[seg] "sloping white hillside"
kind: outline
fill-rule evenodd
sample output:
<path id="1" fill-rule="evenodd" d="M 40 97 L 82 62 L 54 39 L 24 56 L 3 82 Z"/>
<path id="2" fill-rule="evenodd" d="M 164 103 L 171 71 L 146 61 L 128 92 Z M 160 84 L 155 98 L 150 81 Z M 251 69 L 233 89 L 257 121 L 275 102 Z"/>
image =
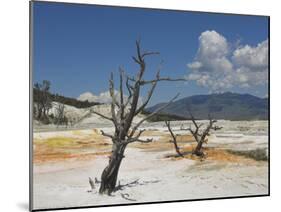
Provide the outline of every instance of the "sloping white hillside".
<path id="1" fill-rule="evenodd" d="M 64 110 L 65 112 L 65 116 L 70 120 L 76 122 L 85 116 L 89 113 L 89 109 L 79 108 L 77 108 L 73 106 L 68 105 L 64 104 L 65 108 Z M 57 109 L 60 103 L 56 102 L 54 102 L 53 101 L 51 110 L 49 111 L 49 115 L 53 114 L 56 118 L 57 114 Z"/>
<path id="2" fill-rule="evenodd" d="M 84 119 L 78 124 L 83 125 L 100 124 L 104 125 L 105 124 L 111 124 L 111 122 L 95 114 L 91 113 L 89 113 L 88 116 L 84 117 Z M 111 117 L 111 108 L 110 104 L 104 104 L 102 105 L 96 105 L 92 107 L 91 106 L 91 111 L 92 110 L 96 112 L 100 113 L 107 116 L 107 117 Z M 143 118 L 144 118 L 144 115 L 139 115 L 135 117 L 133 121 L 135 123 L 139 121 Z"/>
<path id="3" fill-rule="evenodd" d="M 64 111 L 65 111 L 65 115 L 68 119 L 69 123 L 68 122 L 69 127 L 76 128 L 106 127 L 106 126 L 110 127 L 112 124 L 111 122 L 91 112 L 91 111 L 95 111 L 109 117 L 111 117 L 111 109 L 110 104 L 104 104 L 100 105 L 96 105 L 88 108 L 77 108 L 72 106 L 66 105 Z M 49 115 L 54 114 L 52 115 L 57 116 L 57 109 L 60 103 L 56 102 L 52 103 L 53 107 L 49 110 Z M 34 122 L 34 127 L 37 128 L 44 128 L 44 129 L 56 127 L 52 125 L 44 126 L 38 122 Z M 139 116 L 135 117 L 134 122 L 138 122 L 140 120 L 145 116 L 143 115 L 137 115 Z"/>

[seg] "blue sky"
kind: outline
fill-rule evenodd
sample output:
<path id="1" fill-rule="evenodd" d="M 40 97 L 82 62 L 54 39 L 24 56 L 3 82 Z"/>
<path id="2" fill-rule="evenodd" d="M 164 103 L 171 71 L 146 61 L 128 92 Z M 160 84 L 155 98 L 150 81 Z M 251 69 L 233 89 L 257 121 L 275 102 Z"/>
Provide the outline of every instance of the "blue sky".
<path id="1" fill-rule="evenodd" d="M 230 88 L 221 88 L 222 90 L 243 93 L 249 93 L 264 97 L 267 93 L 267 79 L 259 78 L 260 83 L 250 83 L 257 79 L 248 79 L 256 74 L 251 72 L 251 67 L 266 68 L 264 64 L 256 64 L 253 55 L 260 54 L 261 48 L 255 48 L 268 38 L 268 19 L 264 17 L 231 15 L 142 9 L 133 9 L 114 7 L 34 2 L 34 24 L 33 28 L 34 34 L 33 65 L 34 83 L 46 79 L 51 81 L 52 92 L 72 97 L 78 97 L 82 92 L 90 91 L 97 95 L 108 89 L 108 79 L 111 71 L 118 73 L 118 67 L 123 66 L 128 74 L 134 75 L 138 68 L 131 58 L 135 53 L 135 40 L 141 38 L 142 46 L 144 50 L 160 51 L 160 55 L 147 58 L 147 69 L 146 78 L 150 79 L 154 76 L 159 63 L 163 60 L 161 76 L 179 77 L 188 76 L 192 71 L 209 75 L 206 71 L 192 69 L 187 65 L 198 61 L 206 67 L 209 62 L 204 60 L 205 55 L 197 52 L 201 44 L 201 51 L 204 46 L 203 36 L 199 39 L 203 32 L 213 32 L 205 35 L 214 35 L 222 41 L 227 40 L 227 52 L 222 57 L 233 63 L 233 72 L 237 71 L 246 70 L 247 83 L 242 84 L 236 80 Z M 186 83 L 180 82 L 159 83 L 151 103 L 166 101 L 180 91 L 182 97 L 213 92 L 209 81 L 205 84 L 198 80 L 190 80 Z M 236 49 L 245 50 L 239 52 L 238 59 L 232 62 L 233 55 Z M 247 63 L 247 59 L 252 60 L 251 64 Z M 264 51 L 260 57 L 264 58 Z M 246 61 L 243 62 L 243 54 Z"/>

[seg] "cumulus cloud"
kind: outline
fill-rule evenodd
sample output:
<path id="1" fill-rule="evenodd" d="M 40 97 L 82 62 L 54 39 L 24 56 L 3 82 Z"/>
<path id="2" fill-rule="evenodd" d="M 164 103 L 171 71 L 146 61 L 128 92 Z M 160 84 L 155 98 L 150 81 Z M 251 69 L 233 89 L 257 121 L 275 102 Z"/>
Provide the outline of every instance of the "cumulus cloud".
<path id="1" fill-rule="evenodd" d="M 267 83 L 268 79 L 268 40 L 265 40 L 257 45 L 256 47 L 252 47 L 248 45 L 246 45 L 235 50 L 232 57 L 233 62 L 237 68 L 236 67 L 236 71 L 238 74 L 238 82 L 239 82 L 244 86 L 261 85 Z"/>
<path id="2" fill-rule="evenodd" d="M 265 40 L 257 45 L 257 47 L 252 47 L 248 45 L 246 45 L 242 47 L 237 48 L 233 53 L 233 61 L 238 65 L 245 66 L 250 68 L 254 71 L 262 71 L 267 68 L 268 64 L 268 40 Z"/>
<path id="3" fill-rule="evenodd" d="M 97 102 L 107 104 L 111 103 L 112 100 L 110 95 L 109 91 L 104 91 L 106 92 L 101 92 L 100 94 L 96 95 L 90 92 L 86 92 L 81 94 L 77 99 L 81 101 Z M 120 101 L 120 95 L 118 91 L 116 90 L 115 89 L 115 94 L 117 102 L 119 99 Z M 142 97 L 140 97 L 139 100 L 138 104 L 140 104 L 144 101 L 142 101 Z M 124 95 L 124 101 L 126 101 L 128 97 L 127 95 Z"/>
<path id="4" fill-rule="evenodd" d="M 256 46 L 251 46 L 247 45 L 238 47 L 234 50 L 229 47 L 231 46 L 225 37 L 215 31 L 204 31 L 199 37 L 199 48 L 193 62 L 187 64 L 189 71 L 186 77 L 188 80 L 195 81 L 199 86 L 208 87 L 212 92 L 223 91 L 235 86 L 244 87 L 248 87 L 267 83 L 268 67 L 268 40 L 263 41 Z"/>
<path id="5" fill-rule="evenodd" d="M 106 104 L 111 103 L 111 97 L 109 91 L 104 91 L 106 92 L 101 92 L 100 94 L 96 95 L 90 92 L 86 92 L 81 94 L 77 99 L 81 101 L 86 101 L 88 100 L 90 102 L 95 102 L 104 103 Z M 118 91 L 115 90 L 115 93 L 118 94 Z M 116 95 L 116 98 L 120 99 L 117 97 L 120 95 Z"/>

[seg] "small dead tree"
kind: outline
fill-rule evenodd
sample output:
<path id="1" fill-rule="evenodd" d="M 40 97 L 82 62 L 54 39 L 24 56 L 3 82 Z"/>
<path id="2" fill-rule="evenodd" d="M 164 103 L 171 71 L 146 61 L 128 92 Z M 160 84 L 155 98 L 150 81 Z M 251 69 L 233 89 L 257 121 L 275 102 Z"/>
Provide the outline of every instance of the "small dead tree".
<path id="1" fill-rule="evenodd" d="M 192 114 L 190 112 L 191 120 L 192 122 L 195 128 L 196 129 L 192 129 L 190 126 L 187 130 L 189 130 L 192 135 L 197 143 L 197 145 L 195 149 L 193 150 L 193 154 L 202 157 L 205 155 L 202 149 L 204 143 L 207 143 L 208 139 L 207 137 L 209 136 L 211 131 L 214 130 L 214 131 L 222 129 L 222 127 L 217 126 L 213 125 L 218 121 L 216 120 L 211 118 L 210 114 L 209 117 L 209 122 L 207 127 L 203 129 L 201 128 L 204 124 L 203 123 L 199 124 L 196 121 Z"/>
<path id="2" fill-rule="evenodd" d="M 62 125 L 63 125 L 67 126 L 68 124 L 68 120 L 65 114 L 65 105 L 60 103 L 59 103 L 57 107 L 56 108 L 56 113 L 55 122 L 57 126 Z"/>
<path id="3" fill-rule="evenodd" d="M 111 117 L 99 113 L 95 111 L 92 112 L 112 122 L 114 126 L 114 134 L 109 134 L 101 130 L 102 135 L 110 138 L 112 142 L 112 149 L 108 164 L 103 171 L 101 177 L 101 184 L 99 190 L 99 194 L 111 194 L 115 189 L 120 165 L 124 156 L 125 150 L 128 144 L 135 142 L 147 143 L 152 141 L 152 139 L 148 139 L 144 140 L 140 138 L 145 129 L 139 130 L 138 129 L 143 122 L 150 118 L 169 105 L 172 101 L 176 99 L 178 95 L 176 96 L 166 104 L 145 117 L 135 124 L 133 122 L 134 117 L 141 113 L 145 108 L 149 102 L 158 82 L 161 81 L 182 81 L 185 79 L 179 79 L 161 78 L 159 69 L 154 80 L 144 80 L 144 75 L 146 68 L 146 63 L 145 58 L 151 55 L 160 54 L 157 52 L 141 52 L 140 43 L 138 40 L 136 43 L 137 54 L 133 58 L 134 62 L 139 66 L 139 70 L 134 78 L 124 74 L 124 70 L 120 67 L 119 82 L 119 88 L 118 95 L 115 94 L 113 73 L 111 73 L 109 84 L 109 90 L 111 98 Z M 146 99 L 139 105 L 140 94 L 142 87 L 147 85 L 150 85 Z M 124 86 L 129 96 L 125 98 L 124 93 Z"/>
<path id="4" fill-rule="evenodd" d="M 180 148 L 178 147 L 177 140 L 177 135 L 174 134 L 170 126 L 170 121 L 165 121 L 165 123 L 171 135 L 172 139 L 172 140 L 169 141 L 172 142 L 174 145 L 175 150 L 177 154 L 181 157 L 184 157 L 182 153 L 180 152 Z"/>

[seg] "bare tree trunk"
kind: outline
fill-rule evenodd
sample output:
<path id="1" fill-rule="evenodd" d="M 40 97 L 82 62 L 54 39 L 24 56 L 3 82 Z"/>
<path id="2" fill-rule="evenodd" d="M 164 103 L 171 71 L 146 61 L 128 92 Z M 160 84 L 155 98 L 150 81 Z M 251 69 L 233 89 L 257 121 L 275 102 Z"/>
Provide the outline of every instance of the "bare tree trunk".
<path id="1" fill-rule="evenodd" d="M 182 157 L 184 157 L 182 153 L 180 151 L 178 146 L 176 142 L 173 142 L 175 147 L 175 149 L 178 155 Z"/>
<path id="2" fill-rule="evenodd" d="M 110 158 L 109 163 L 107 166 L 103 171 L 101 177 L 101 185 L 99 191 L 100 194 L 108 194 L 108 195 L 114 191 L 116 184 L 119 170 L 122 160 L 124 157 L 124 153 L 126 146 L 126 144 L 113 144 L 112 151 Z"/>
<path id="3" fill-rule="evenodd" d="M 38 110 L 38 114 L 37 119 L 40 120 L 42 116 L 42 109 L 40 107 Z"/>
<path id="4" fill-rule="evenodd" d="M 202 150 L 203 142 L 199 141 L 201 142 L 198 142 L 196 147 L 193 152 L 193 154 L 195 154 L 197 156 L 203 156 L 204 154 Z"/>

